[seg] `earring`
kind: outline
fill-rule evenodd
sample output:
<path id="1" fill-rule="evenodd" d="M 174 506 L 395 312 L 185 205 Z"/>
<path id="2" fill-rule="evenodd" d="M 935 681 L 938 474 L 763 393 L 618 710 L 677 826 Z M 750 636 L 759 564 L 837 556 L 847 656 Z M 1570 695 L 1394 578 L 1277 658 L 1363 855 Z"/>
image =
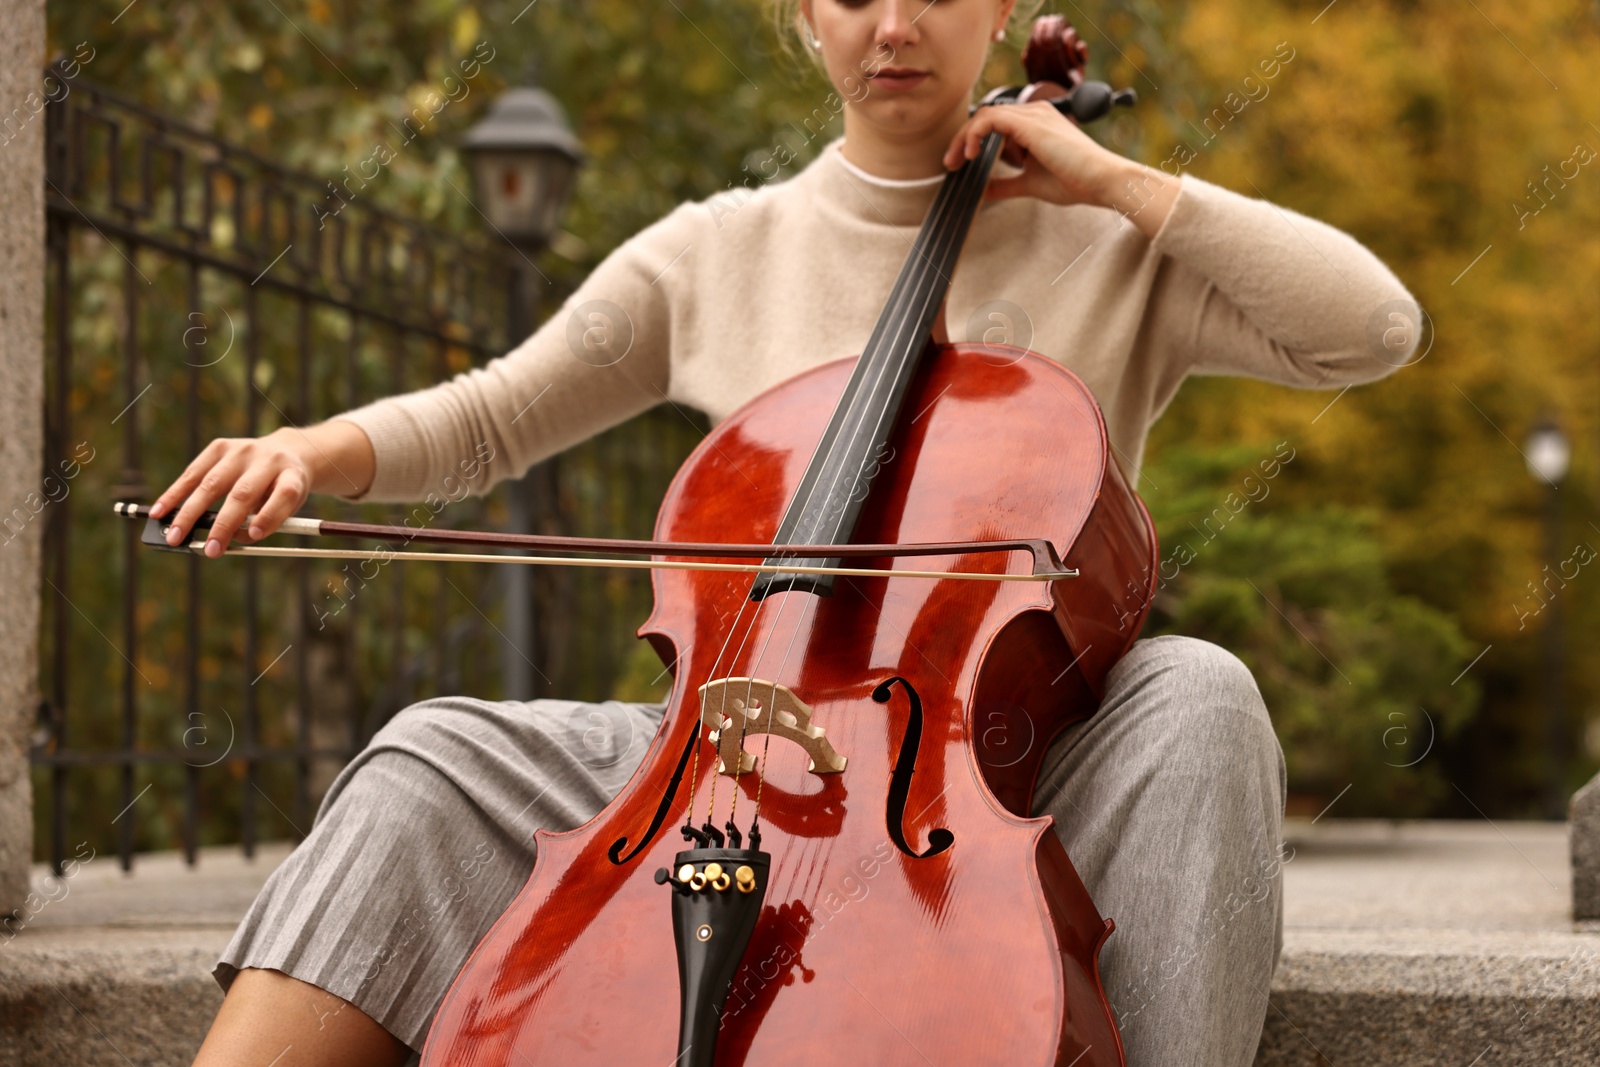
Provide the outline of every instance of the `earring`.
<path id="1" fill-rule="evenodd" d="M 997 42 L 1003 41 L 1005 37 L 1005 28 L 1003 27 L 996 30 L 993 39 Z"/>
<path id="2" fill-rule="evenodd" d="M 806 30 L 806 44 L 815 52 L 821 52 L 822 46 L 820 39 L 818 39 L 808 23 Z"/>

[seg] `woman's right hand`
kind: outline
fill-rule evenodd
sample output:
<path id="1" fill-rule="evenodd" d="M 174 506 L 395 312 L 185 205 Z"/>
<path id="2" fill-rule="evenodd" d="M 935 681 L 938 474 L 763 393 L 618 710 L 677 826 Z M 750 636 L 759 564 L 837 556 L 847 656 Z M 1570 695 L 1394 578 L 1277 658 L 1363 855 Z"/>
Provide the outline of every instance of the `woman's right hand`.
<path id="1" fill-rule="evenodd" d="M 255 517 L 241 539 L 254 542 L 266 537 L 300 509 L 312 491 L 329 490 L 352 496 L 360 495 L 370 485 L 376 461 L 366 433 L 352 423 L 335 421 L 304 430 L 286 427 L 260 438 L 215 439 L 152 504 L 151 514 L 158 519 L 175 507 L 179 508 L 167 532 L 168 544 L 179 545 L 187 538 L 195 523 L 218 497 L 226 497 L 204 547 L 206 556 L 219 557 L 252 513 Z"/>

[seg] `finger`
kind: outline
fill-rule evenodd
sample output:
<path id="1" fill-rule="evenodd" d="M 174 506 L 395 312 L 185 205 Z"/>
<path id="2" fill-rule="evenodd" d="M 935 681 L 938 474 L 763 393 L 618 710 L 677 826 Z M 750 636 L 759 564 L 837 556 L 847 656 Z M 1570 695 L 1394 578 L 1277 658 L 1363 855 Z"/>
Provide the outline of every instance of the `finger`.
<path id="1" fill-rule="evenodd" d="M 977 157 L 988 134 L 995 131 L 1005 135 L 1010 124 L 999 117 L 997 113 L 1005 108 L 992 106 L 984 109 L 967 130 L 963 146 L 963 157 L 969 160 Z"/>
<path id="2" fill-rule="evenodd" d="M 264 459 L 251 465 L 239 476 L 229 491 L 207 538 L 204 551 L 209 558 L 217 558 L 224 552 L 250 514 L 269 492 L 282 468 L 279 462 Z"/>
<path id="3" fill-rule="evenodd" d="M 294 514 L 304 502 L 308 494 L 302 474 L 289 467 L 279 474 L 274 487 L 266 502 L 258 511 L 247 531 L 248 539 L 253 542 L 268 536 L 278 528 L 284 520 Z"/>
<path id="4" fill-rule="evenodd" d="M 230 489 L 247 464 L 241 453 L 229 450 L 219 461 L 203 474 L 198 483 L 177 513 L 168 532 L 168 544 L 175 545 L 181 543 L 189 534 L 195 522 L 209 507 L 216 498 Z"/>
<path id="5" fill-rule="evenodd" d="M 203 476 L 226 451 L 227 442 L 222 439 L 215 439 L 196 456 L 180 475 L 152 504 L 150 510 L 152 517 L 159 518 L 172 506 L 190 494 Z"/>
<path id="6" fill-rule="evenodd" d="M 975 154 L 975 149 L 971 146 L 979 144 L 993 126 L 995 121 L 994 111 L 1003 110 L 994 106 L 981 108 L 959 128 L 948 147 L 943 160 L 947 169 L 956 169 L 967 159 L 972 158 Z"/>
<path id="7" fill-rule="evenodd" d="M 964 147 L 965 159 L 976 158 L 981 151 L 983 142 L 990 132 L 998 132 L 1004 139 L 1003 150 L 1015 155 L 1026 155 L 1037 139 L 1039 116 L 1032 104 L 991 106 L 981 110 L 990 113 L 981 127 L 976 126 L 976 116 L 973 128 L 969 128 Z"/>

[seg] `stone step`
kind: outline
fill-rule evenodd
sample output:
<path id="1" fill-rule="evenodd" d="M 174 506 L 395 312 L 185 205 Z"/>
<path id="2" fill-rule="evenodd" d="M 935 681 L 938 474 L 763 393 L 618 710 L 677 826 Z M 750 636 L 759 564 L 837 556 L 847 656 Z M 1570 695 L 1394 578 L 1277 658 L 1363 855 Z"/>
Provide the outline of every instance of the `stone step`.
<path id="1" fill-rule="evenodd" d="M 1274 983 L 1257 1067 L 1496 1067 L 1503 1064 L 1600 1064 L 1600 931 L 1570 920 L 1566 829 L 1552 823 L 1290 822 L 1285 826 L 1293 856 L 1285 863 L 1285 949 Z M 249 863 L 231 849 L 204 850 L 194 871 L 173 854 L 139 856 L 134 875 L 124 875 L 111 857 L 94 858 L 59 887 L 36 870 L 36 883 L 55 897 L 13 938 L 0 942 L 0 1065 L 180 1067 L 190 1062 L 221 999 L 209 969 L 260 883 L 288 850 L 275 843 Z"/>
<path id="2" fill-rule="evenodd" d="M 287 843 L 264 844 L 254 861 L 247 861 L 233 848 L 204 849 L 195 868 L 187 868 L 177 852 L 137 855 L 133 874 L 123 874 L 114 856 L 93 857 L 61 882 L 46 877 L 47 868 L 36 866 L 33 882 L 42 906 L 13 939 L 0 940 L 0 1063 L 9 1067 L 40 1065 L 96 1067 L 187 1067 L 197 1050 L 223 997 L 209 970 L 266 877 L 290 851 Z"/>
<path id="3" fill-rule="evenodd" d="M 1294 856 L 1285 864 L 1285 949 L 1275 980 L 1257 1067 L 1309 1067 L 1392 1064 L 1420 1067 L 1497 1067 L 1504 1064 L 1600 1064 L 1600 935 L 1594 926 L 1571 921 L 1567 828 L 1559 823 L 1288 821 L 1285 835 Z"/>

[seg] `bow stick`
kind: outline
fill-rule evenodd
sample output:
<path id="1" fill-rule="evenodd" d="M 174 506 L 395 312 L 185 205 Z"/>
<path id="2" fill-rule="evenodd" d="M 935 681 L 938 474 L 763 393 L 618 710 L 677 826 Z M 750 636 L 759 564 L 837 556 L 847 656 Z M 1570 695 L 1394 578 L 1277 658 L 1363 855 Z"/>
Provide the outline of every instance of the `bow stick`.
<path id="1" fill-rule="evenodd" d="M 1078 570 L 1065 567 L 1048 539 L 1028 539 L 948 543 L 816 545 L 670 542 L 449 530 L 420 530 L 413 527 L 288 518 L 275 533 L 501 548 L 524 548 L 563 552 L 616 552 L 674 556 L 772 559 L 900 557 L 1020 551 L 1029 553 L 1033 568 L 1026 574 L 820 566 L 766 562 L 758 564 L 713 563 L 690 560 L 600 558 L 586 556 L 512 555 L 465 552 L 387 551 L 385 559 L 641 569 L 701 570 L 746 573 L 779 573 L 1001 581 L 1046 582 L 1078 576 Z M 113 512 L 129 520 L 146 519 L 142 543 L 166 551 L 203 552 L 205 539 L 193 539 L 180 548 L 165 541 L 171 518 L 164 521 L 151 516 L 148 506 L 118 502 Z M 248 545 L 227 547 L 224 554 L 261 556 L 365 560 L 375 553 L 350 550 Z M 213 511 L 198 518 L 193 530 L 209 529 L 217 517 Z"/>

